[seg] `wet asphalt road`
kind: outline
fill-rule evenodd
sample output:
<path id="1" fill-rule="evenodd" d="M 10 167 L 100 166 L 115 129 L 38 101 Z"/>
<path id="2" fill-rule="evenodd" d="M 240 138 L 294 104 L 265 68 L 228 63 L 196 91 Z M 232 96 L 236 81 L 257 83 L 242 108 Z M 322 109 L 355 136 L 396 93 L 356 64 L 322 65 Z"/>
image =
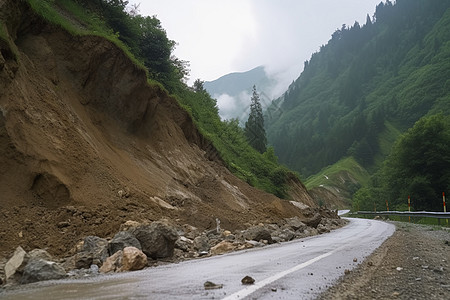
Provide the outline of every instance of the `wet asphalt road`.
<path id="1" fill-rule="evenodd" d="M 344 274 L 345 269 L 351 270 L 378 247 L 387 238 L 395 231 L 394 225 L 378 221 L 361 219 L 349 219 L 350 223 L 343 228 L 322 235 L 270 246 L 202 259 L 193 260 L 146 269 L 141 271 L 94 277 L 78 280 L 64 280 L 38 283 L 25 286 L 19 290 L 0 291 L 0 299 L 161 299 L 313 299 Z M 205 290 L 203 286 L 205 281 L 211 281 L 217 284 L 223 284 L 223 289 Z M 246 286 L 241 284 L 241 279 L 247 275 L 255 279 L 255 285 Z"/>

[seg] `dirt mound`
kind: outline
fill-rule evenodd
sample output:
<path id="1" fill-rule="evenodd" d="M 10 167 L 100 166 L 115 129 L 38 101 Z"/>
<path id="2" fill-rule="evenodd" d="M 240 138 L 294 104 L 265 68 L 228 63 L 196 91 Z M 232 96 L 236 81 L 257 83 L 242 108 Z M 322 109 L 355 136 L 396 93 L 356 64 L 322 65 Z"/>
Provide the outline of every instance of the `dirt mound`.
<path id="1" fill-rule="evenodd" d="M 187 223 L 203 229 L 216 227 L 216 218 L 220 218 L 223 228 L 232 230 L 244 227 L 246 223 L 266 222 L 301 214 L 300 210 L 288 202 L 255 189 L 233 176 L 222 164 L 214 148 L 200 135 L 187 112 L 180 108 L 177 101 L 158 87 L 148 85 L 145 72 L 133 64 L 123 52 L 107 40 L 93 36 L 73 36 L 57 27 L 48 24 L 31 12 L 23 1 L 0 1 L 0 32 L 6 32 L 6 38 L 0 39 L 0 218 L 0 257 L 9 254 L 20 244 L 28 251 L 34 248 L 46 248 L 54 255 L 64 255 L 81 238 L 87 235 L 110 236 L 118 231 L 120 224 L 127 220 L 150 221 L 167 218 L 179 223 Z M 311 204 L 311 200 L 301 184 L 296 184 L 292 192 L 293 200 Z"/>

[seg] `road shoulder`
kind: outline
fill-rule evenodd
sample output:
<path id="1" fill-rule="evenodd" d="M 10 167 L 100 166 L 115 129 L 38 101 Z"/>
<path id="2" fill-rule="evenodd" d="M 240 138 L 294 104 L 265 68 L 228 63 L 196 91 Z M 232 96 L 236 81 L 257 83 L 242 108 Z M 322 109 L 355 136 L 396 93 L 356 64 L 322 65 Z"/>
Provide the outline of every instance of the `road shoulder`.
<path id="1" fill-rule="evenodd" d="M 395 222 L 397 229 L 393 236 L 384 242 L 377 250 L 355 269 L 342 277 L 337 284 L 322 294 L 318 299 L 430 299 L 444 299 L 450 293 L 450 230 L 439 227 L 424 226 L 406 223 L 399 223 Z"/>

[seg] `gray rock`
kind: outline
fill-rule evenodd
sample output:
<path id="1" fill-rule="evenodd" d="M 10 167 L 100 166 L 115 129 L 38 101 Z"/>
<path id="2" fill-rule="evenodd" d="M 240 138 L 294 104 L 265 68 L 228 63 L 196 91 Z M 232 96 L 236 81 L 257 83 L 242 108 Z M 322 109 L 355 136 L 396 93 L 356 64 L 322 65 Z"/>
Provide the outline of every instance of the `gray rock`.
<path id="1" fill-rule="evenodd" d="M 112 255 L 116 252 L 130 246 L 142 250 L 141 244 L 138 240 L 131 232 L 127 231 L 122 231 L 117 233 L 109 243 L 108 246 L 109 254 Z"/>
<path id="2" fill-rule="evenodd" d="M 84 240 L 82 250 L 85 254 L 80 255 L 80 259 L 87 259 L 87 264 L 82 268 L 90 268 L 90 264 L 95 264 L 99 266 L 105 261 L 108 256 L 108 240 L 95 236 L 87 236 Z M 89 257 L 91 257 L 93 261 L 89 261 Z"/>
<path id="3" fill-rule="evenodd" d="M 161 222 L 154 222 L 149 225 L 144 225 L 138 227 L 132 231 L 134 235 L 139 241 L 142 247 L 142 251 L 149 257 L 155 259 L 160 258 L 171 257 L 174 252 L 175 243 L 178 238 L 177 231 L 173 228 Z"/>
<path id="4" fill-rule="evenodd" d="M 317 227 L 317 229 L 319 233 L 320 234 L 321 234 L 325 233 L 330 232 L 330 229 L 326 226 L 322 224 L 319 224 Z"/>
<path id="5" fill-rule="evenodd" d="M 295 238 L 296 236 L 296 235 L 292 230 L 288 229 L 283 229 L 283 230 L 275 232 L 273 235 L 283 240 L 284 241 L 289 241 Z M 306 228 L 306 225 L 305 226 Z"/>
<path id="6" fill-rule="evenodd" d="M 322 216 L 318 213 L 313 213 L 313 214 L 309 216 L 305 219 L 303 221 L 306 225 L 310 227 L 317 228 L 318 224 L 321 222 Z"/>
<path id="7" fill-rule="evenodd" d="M 210 250 L 210 246 L 209 241 L 207 237 L 203 235 L 202 235 L 194 238 L 194 249 L 195 249 L 199 252 L 207 252 Z"/>
<path id="8" fill-rule="evenodd" d="M 28 253 L 31 258 L 38 258 L 43 259 L 48 261 L 52 261 L 53 258 L 52 257 L 46 250 L 40 249 L 34 249 Z"/>
<path id="9" fill-rule="evenodd" d="M 301 221 L 299 217 L 296 216 L 296 217 L 286 219 L 286 226 L 284 227 L 287 227 L 293 230 L 294 231 L 301 231 L 301 232 L 307 228 L 307 225 L 303 222 Z"/>
<path id="10" fill-rule="evenodd" d="M 185 252 L 191 251 L 190 250 L 190 248 L 193 247 L 193 241 L 183 236 L 179 236 L 181 237 L 176 241 L 175 246 L 176 248 L 181 250 Z"/>
<path id="11" fill-rule="evenodd" d="M 24 251 L 22 247 L 18 246 L 20 247 L 17 247 L 13 255 L 7 262 L 4 268 L 5 272 L 6 281 L 14 281 L 19 280 L 22 275 L 24 269 L 29 259 L 29 255 Z"/>
<path id="12" fill-rule="evenodd" d="M 254 226 L 247 229 L 244 233 L 244 237 L 248 240 L 252 240 L 256 241 L 267 240 L 269 244 L 270 243 L 273 243 L 272 239 L 271 234 L 264 226 Z"/>
<path id="13" fill-rule="evenodd" d="M 89 269 L 91 265 L 92 265 L 94 260 L 93 258 L 93 254 L 88 252 L 80 252 L 74 256 L 74 267 L 77 269 Z"/>
<path id="14" fill-rule="evenodd" d="M 90 270 L 90 273 L 95 275 L 99 273 L 99 267 L 97 265 L 93 264 L 90 266 L 89 272 Z"/>
<path id="15" fill-rule="evenodd" d="M 46 280 L 59 279 L 66 277 L 66 273 L 63 267 L 54 262 L 47 261 L 43 259 L 38 258 L 34 258 L 29 261 L 24 270 L 23 275 L 20 281 L 23 284 Z"/>

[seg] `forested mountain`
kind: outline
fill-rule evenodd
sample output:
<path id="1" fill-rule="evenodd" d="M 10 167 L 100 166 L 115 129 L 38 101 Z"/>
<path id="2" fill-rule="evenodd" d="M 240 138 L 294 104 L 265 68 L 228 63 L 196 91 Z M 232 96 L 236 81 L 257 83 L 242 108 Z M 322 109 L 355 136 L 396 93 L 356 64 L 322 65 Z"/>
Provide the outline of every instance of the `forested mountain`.
<path id="1" fill-rule="evenodd" d="M 351 26 L 344 25 L 334 32 L 329 42 L 308 60 L 301 75 L 289 88 L 282 97 L 274 101 L 266 113 L 266 122 L 269 144 L 273 145 L 281 162 L 298 171 L 304 176 L 309 176 L 347 156 L 352 156 L 366 168 L 373 171 L 380 165 L 400 133 L 411 127 L 423 116 L 441 112 L 447 115 L 450 111 L 450 1 L 398 0 L 394 3 L 387 1 L 378 5 L 372 19 L 368 16 L 365 25 L 356 23 Z"/>

